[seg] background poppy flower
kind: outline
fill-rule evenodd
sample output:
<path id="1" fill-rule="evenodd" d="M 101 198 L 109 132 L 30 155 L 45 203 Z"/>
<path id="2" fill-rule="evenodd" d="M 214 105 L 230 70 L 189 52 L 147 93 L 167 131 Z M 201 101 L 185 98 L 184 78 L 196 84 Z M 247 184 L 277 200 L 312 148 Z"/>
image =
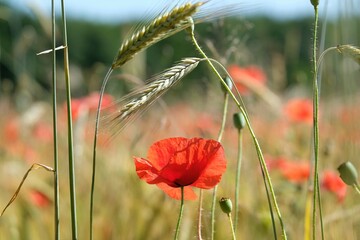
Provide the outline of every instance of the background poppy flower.
<path id="1" fill-rule="evenodd" d="M 181 191 L 180 187 L 184 187 L 184 200 L 193 200 L 197 197 L 191 187 L 195 187 L 205 189 L 210 189 L 217 185 L 220 181 L 222 176 L 226 169 L 226 162 L 223 148 L 220 143 L 214 140 L 209 140 L 198 138 L 187 139 L 187 138 L 178 137 L 176 138 L 170 138 L 158 141 L 151 146 L 148 152 L 148 159 L 134 157 L 136 171 L 140 179 L 145 181 L 150 184 L 155 184 L 171 197 L 177 199 L 181 199 Z"/>
<path id="2" fill-rule="evenodd" d="M 294 98 L 296 99 L 289 100 L 285 106 L 284 109 L 285 116 L 291 121 L 301 123 L 312 124 L 313 118 L 313 108 L 312 101 L 308 99 Z"/>
<path id="3" fill-rule="evenodd" d="M 251 85 L 257 85 L 264 86 L 267 80 L 265 73 L 259 67 L 255 66 L 250 66 L 242 68 L 237 65 L 230 65 L 227 69 L 230 75 L 233 79 L 238 90 L 240 94 L 247 94 L 250 92 L 248 87 L 246 86 Z"/>
<path id="4" fill-rule="evenodd" d="M 326 190 L 335 194 L 336 195 L 339 202 L 343 202 L 344 198 L 345 200 L 346 192 L 346 185 L 341 179 L 336 172 L 331 171 L 327 170 L 329 171 L 324 171 L 321 182 L 321 186 Z"/>

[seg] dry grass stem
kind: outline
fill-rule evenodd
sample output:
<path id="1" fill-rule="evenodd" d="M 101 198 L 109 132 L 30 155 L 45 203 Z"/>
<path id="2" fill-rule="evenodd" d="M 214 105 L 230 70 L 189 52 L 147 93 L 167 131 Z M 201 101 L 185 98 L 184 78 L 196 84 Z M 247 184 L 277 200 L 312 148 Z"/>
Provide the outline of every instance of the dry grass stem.
<path id="1" fill-rule="evenodd" d="M 18 195 L 20 191 L 22 186 L 26 179 L 28 175 L 32 170 L 36 170 L 37 169 L 42 168 L 47 171 L 54 172 L 54 169 L 50 167 L 43 164 L 38 163 L 34 163 L 28 170 L 23 177 L 23 178 L 18 187 L 16 191 L 8 203 L 2 211 L 0 215 L 0 217 L 1 217 L 9 206 L 14 202 Z"/>
<path id="2" fill-rule="evenodd" d="M 198 58 L 184 58 L 179 63 L 153 78 L 144 86 L 138 90 L 133 92 L 121 99 L 117 105 L 115 113 L 110 111 L 112 107 L 103 110 L 110 113 L 105 114 L 102 120 L 102 125 L 113 135 L 119 132 L 129 121 L 133 119 L 154 102 L 154 101 L 168 90 L 194 69 L 196 68 L 198 64 L 202 59 Z"/>
<path id="3" fill-rule="evenodd" d="M 337 47 L 338 51 L 347 55 L 351 57 L 355 61 L 359 64 L 360 64 L 360 48 L 356 47 L 357 46 L 347 45 L 338 45 Z"/>
<path id="4" fill-rule="evenodd" d="M 122 44 L 114 61 L 113 60 L 112 68 L 114 69 L 120 67 L 135 56 L 135 54 L 155 43 L 186 28 L 190 26 L 190 24 L 187 19 L 197 12 L 198 8 L 206 2 L 199 2 L 197 3 L 187 3 L 178 7 L 173 8 L 172 10 L 161 15 L 154 20 L 148 25 L 141 28 Z"/>

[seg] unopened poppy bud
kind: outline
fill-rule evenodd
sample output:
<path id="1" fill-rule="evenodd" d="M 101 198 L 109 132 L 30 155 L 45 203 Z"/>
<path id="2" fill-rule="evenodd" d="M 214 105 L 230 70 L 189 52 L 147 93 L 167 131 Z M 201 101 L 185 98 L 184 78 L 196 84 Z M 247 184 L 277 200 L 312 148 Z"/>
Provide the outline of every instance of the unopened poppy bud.
<path id="1" fill-rule="evenodd" d="M 221 208 L 224 213 L 229 214 L 231 213 L 232 209 L 232 203 L 230 199 L 228 198 L 221 198 L 219 202 Z"/>
<path id="2" fill-rule="evenodd" d="M 355 184 L 356 186 L 358 183 L 358 174 L 356 169 L 352 163 L 348 161 L 346 162 L 345 162 L 338 167 L 338 170 L 340 174 L 340 177 L 347 185 L 352 186 Z"/>
<path id="3" fill-rule="evenodd" d="M 235 127 L 239 130 L 242 130 L 246 125 L 246 123 L 244 115 L 240 112 L 233 114 L 233 123 Z"/>
<path id="4" fill-rule="evenodd" d="M 231 90 L 232 90 L 233 84 L 231 78 L 228 76 L 224 77 L 223 78 L 226 84 L 229 88 Z M 228 91 L 223 84 L 221 84 L 221 88 L 224 93 L 228 92 Z"/>
<path id="5" fill-rule="evenodd" d="M 315 7 L 317 7 L 319 3 L 319 0 L 310 0 L 312 5 Z"/>

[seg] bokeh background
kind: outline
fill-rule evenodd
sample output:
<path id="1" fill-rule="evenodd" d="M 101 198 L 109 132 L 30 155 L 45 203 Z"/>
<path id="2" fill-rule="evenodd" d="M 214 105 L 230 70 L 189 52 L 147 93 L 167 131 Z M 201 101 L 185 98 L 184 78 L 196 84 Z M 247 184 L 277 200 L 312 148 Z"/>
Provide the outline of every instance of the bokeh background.
<path id="1" fill-rule="evenodd" d="M 313 11 L 310 1 L 276 1 L 241 2 L 231 1 L 225 3 L 239 6 L 228 16 L 196 25 L 196 34 L 200 43 L 209 55 L 224 64 L 236 82 L 249 113 L 251 121 L 266 158 L 290 239 L 303 239 L 305 206 L 312 153 L 311 133 L 312 103 L 312 72 L 311 68 Z M 223 95 L 219 83 L 204 63 L 171 90 L 138 119 L 108 142 L 109 128 L 101 128 L 104 138 L 98 146 L 98 170 L 95 203 L 95 239 L 172 239 L 176 224 L 179 202 L 169 198 L 159 189 L 139 181 L 134 170 L 132 156 L 146 156 L 148 147 L 155 141 L 174 136 L 216 138 L 220 127 L 223 101 Z M 51 166 L 53 156 L 51 106 L 51 55 L 35 55 L 51 47 L 50 1 L 12 1 L 0 1 L 0 209 L 7 204 L 29 166 L 34 163 L 42 163 Z M 117 52 L 122 40 L 129 36 L 135 27 L 154 15 L 168 3 L 162 0 L 154 4 L 150 1 L 68 1 L 68 36 L 72 87 L 79 226 L 79 239 L 88 239 L 88 219 L 94 115 L 101 83 Z M 326 56 L 320 70 L 321 90 L 320 115 L 320 172 L 326 239 L 360 239 L 360 212 L 359 197 L 354 190 L 345 186 L 337 176 L 336 169 L 343 161 L 352 161 L 359 170 L 360 137 L 359 120 L 359 64 L 351 58 L 334 51 Z M 17 199 L 0 219 L 0 239 L 53 239 L 53 179 L 50 173 L 38 170 L 30 174 Z M 169 67 L 182 58 L 199 56 L 186 33 L 182 32 L 162 41 L 143 52 L 113 74 L 106 90 L 106 103 L 111 105 L 136 88 L 142 86 L 147 79 Z M 241 185 L 239 239 L 267 239 L 273 236 L 259 164 L 249 134 L 244 132 L 244 151 Z M 350 1 L 320 1 L 320 18 L 319 51 L 341 44 L 360 45 L 360 2 Z M 63 239 L 70 239 L 70 222 L 67 163 L 65 88 L 62 51 L 58 52 L 57 58 L 60 153 L 61 230 Z M 232 125 L 232 114 L 236 112 L 235 104 L 230 103 L 223 143 L 227 155 L 229 167 L 219 187 L 219 196 L 234 197 L 234 186 L 237 151 L 237 132 Z M 186 202 L 181 239 L 196 239 L 196 222 L 197 202 Z M 225 214 L 217 213 L 216 239 L 227 239 L 231 237 Z M 209 237 L 209 223 L 211 191 L 205 191 L 203 237 Z M 62 45 L 60 14 L 57 23 L 57 44 Z M 224 2 L 214 0 L 207 11 L 213 11 Z"/>

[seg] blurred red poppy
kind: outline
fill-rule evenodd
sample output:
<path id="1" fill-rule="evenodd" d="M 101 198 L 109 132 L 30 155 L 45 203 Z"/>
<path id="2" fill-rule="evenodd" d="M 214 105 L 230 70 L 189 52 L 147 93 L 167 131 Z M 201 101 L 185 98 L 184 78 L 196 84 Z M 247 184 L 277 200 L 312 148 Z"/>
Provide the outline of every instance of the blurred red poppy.
<path id="1" fill-rule="evenodd" d="M 269 168 L 269 169 L 273 170 L 275 169 L 279 170 L 282 176 L 289 181 L 295 183 L 300 183 L 304 182 L 308 180 L 310 175 L 310 166 L 309 162 L 305 161 L 291 161 L 281 157 L 275 159 L 271 159 L 271 158 L 266 161 Z"/>
<path id="2" fill-rule="evenodd" d="M 37 139 L 43 142 L 48 143 L 52 141 L 53 139 L 53 131 L 52 126 L 44 122 L 38 122 L 34 127 L 33 132 L 33 136 Z"/>
<path id="3" fill-rule="evenodd" d="M 259 67 L 255 66 L 250 66 L 242 68 L 237 65 L 229 65 L 227 69 L 230 75 L 234 81 L 236 86 L 238 90 L 241 94 L 247 94 L 250 92 L 248 87 L 246 86 L 251 85 L 265 85 L 265 84 L 267 80 L 265 73 Z"/>
<path id="4" fill-rule="evenodd" d="M 71 104 L 72 112 L 72 116 L 73 120 L 74 120 L 78 119 L 81 114 L 89 112 L 95 112 L 98 106 L 98 102 L 100 97 L 100 95 L 98 92 L 94 92 L 87 96 L 79 98 L 73 99 L 72 98 Z M 110 107 L 113 103 L 113 98 L 111 95 L 105 94 L 103 96 L 101 108 L 103 108 Z M 66 104 L 64 108 L 66 112 Z"/>
<path id="5" fill-rule="evenodd" d="M 30 193 L 30 200 L 35 206 L 40 207 L 46 207 L 50 205 L 51 201 L 48 196 L 45 195 L 45 194 L 38 190 L 32 190 Z"/>
<path id="6" fill-rule="evenodd" d="M 222 175 L 226 169 L 226 162 L 223 148 L 219 142 L 213 140 L 209 140 L 198 138 L 187 139 L 187 138 L 178 137 L 176 138 L 170 138 L 159 141 L 153 144 L 148 151 L 148 159 L 134 157 L 136 171 L 139 178 L 150 184 L 155 184 L 171 197 L 175 199 L 181 199 L 181 191 L 180 187 L 184 187 L 184 200 L 194 200 L 197 196 L 191 187 L 206 189 L 210 189 L 214 187 L 220 182 Z"/>
<path id="7" fill-rule="evenodd" d="M 312 101 L 308 99 L 296 98 L 288 101 L 284 108 L 284 112 L 286 116 L 289 120 L 294 122 L 312 124 L 313 120 L 313 108 Z"/>
<path id="8" fill-rule="evenodd" d="M 341 179 L 336 172 L 330 171 L 325 171 L 322 176 L 321 183 L 321 185 L 324 189 L 333 193 L 337 196 L 339 202 L 342 202 L 344 199 L 346 195 L 346 185 Z"/>

